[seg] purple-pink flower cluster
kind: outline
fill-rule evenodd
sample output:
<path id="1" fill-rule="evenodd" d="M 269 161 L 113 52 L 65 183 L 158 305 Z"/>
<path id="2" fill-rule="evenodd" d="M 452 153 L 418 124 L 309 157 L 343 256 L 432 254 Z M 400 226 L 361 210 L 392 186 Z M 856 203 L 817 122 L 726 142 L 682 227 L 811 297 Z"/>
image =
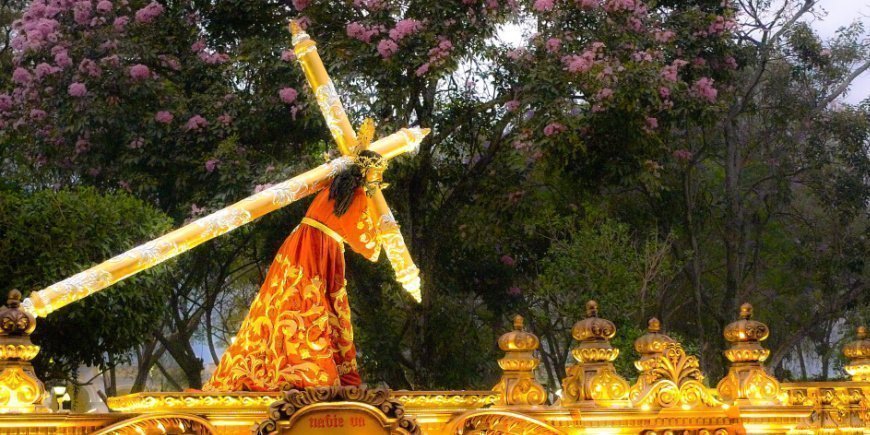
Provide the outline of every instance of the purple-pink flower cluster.
<path id="1" fill-rule="evenodd" d="M 346 25 L 346 32 L 349 37 L 353 38 L 366 43 L 371 43 L 373 38 L 379 35 L 385 31 L 384 27 L 380 25 L 376 25 L 369 27 L 359 22 L 352 22 Z"/>
<path id="2" fill-rule="evenodd" d="M 693 84 L 692 89 L 695 94 L 699 97 L 713 104 L 717 99 L 718 91 L 713 85 L 713 79 L 708 77 L 702 77 Z"/>
<path id="3" fill-rule="evenodd" d="M 150 69 L 145 65 L 141 64 L 137 64 L 130 67 L 129 72 L 130 77 L 136 80 L 141 80 L 150 77 Z"/>
<path id="4" fill-rule="evenodd" d="M 293 88 L 289 87 L 286 87 L 279 90 L 279 96 L 282 102 L 286 104 L 290 104 L 294 102 L 298 96 L 298 92 Z"/>
<path id="5" fill-rule="evenodd" d="M 185 127 L 187 131 L 198 131 L 208 126 L 208 121 L 202 116 L 197 114 L 188 119 L 187 123 L 186 123 Z"/>
<path id="6" fill-rule="evenodd" d="M 135 20 L 140 23 L 151 23 L 159 16 L 164 12 L 164 8 L 159 2 L 153 1 L 141 9 L 135 12 Z"/>

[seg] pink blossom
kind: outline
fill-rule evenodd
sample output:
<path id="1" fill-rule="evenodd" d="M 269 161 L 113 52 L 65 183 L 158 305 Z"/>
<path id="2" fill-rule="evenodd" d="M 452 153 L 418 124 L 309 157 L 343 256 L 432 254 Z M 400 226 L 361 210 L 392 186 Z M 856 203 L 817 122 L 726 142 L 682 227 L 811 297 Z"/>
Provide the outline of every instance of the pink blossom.
<path id="1" fill-rule="evenodd" d="M 88 76 L 97 78 L 101 76 L 102 70 L 94 60 L 85 58 L 81 61 L 77 69 L 82 73 L 88 75 Z"/>
<path id="2" fill-rule="evenodd" d="M 585 9 L 593 9 L 598 6 L 598 0 L 575 0 L 575 2 L 580 8 Z"/>
<path id="3" fill-rule="evenodd" d="M 294 7 L 297 11 L 302 11 L 309 6 L 310 0 L 293 0 L 292 3 Z"/>
<path id="4" fill-rule="evenodd" d="M 430 63 L 426 62 L 419 67 L 415 70 L 415 76 L 420 77 L 424 75 L 428 72 L 430 67 Z"/>
<path id="5" fill-rule="evenodd" d="M 37 65 L 34 70 L 35 76 L 38 81 L 45 77 L 61 70 L 44 62 Z"/>
<path id="6" fill-rule="evenodd" d="M 5 94 L 0 94 L 0 112 L 5 112 L 10 110 L 13 106 L 13 101 L 12 97 L 8 94 L 3 93 Z"/>
<path id="7" fill-rule="evenodd" d="M 522 295 L 522 290 L 519 286 L 513 286 L 508 289 L 507 293 L 511 296 L 513 296 L 517 297 Z"/>
<path id="8" fill-rule="evenodd" d="M 156 18 L 164 12 L 164 8 L 159 2 L 153 1 L 146 6 L 138 10 L 135 14 L 135 18 L 137 22 L 142 23 L 151 23 Z"/>
<path id="9" fill-rule="evenodd" d="M 228 54 L 224 53 L 210 53 L 203 51 L 198 54 L 198 58 L 204 62 L 208 64 L 213 65 L 225 63 L 230 59 Z"/>
<path id="10" fill-rule="evenodd" d="M 154 121 L 164 124 L 169 124 L 173 121 L 174 117 L 171 112 L 167 111 L 158 111 L 155 115 L 154 119 L 156 120 Z"/>
<path id="11" fill-rule="evenodd" d="M 296 59 L 295 53 L 291 50 L 283 50 L 280 57 L 282 61 L 287 62 L 291 62 Z"/>
<path id="12" fill-rule="evenodd" d="M 294 88 L 286 87 L 279 90 L 279 96 L 282 102 L 286 104 L 290 104 L 294 102 L 299 94 Z"/>
<path id="13" fill-rule="evenodd" d="M 197 216 L 202 214 L 206 211 L 206 207 L 200 207 L 196 204 L 194 203 L 195 204 L 191 204 L 191 215 L 193 216 Z"/>
<path id="14" fill-rule="evenodd" d="M 514 61 L 518 61 L 522 59 L 526 56 L 527 52 L 525 49 L 521 48 L 516 48 L 518 49 L 514 49 L 507 52 L 507 57 L 512 60 Z"/>
<path id="15" fill-rule="evenodd" d="M 87 93 L 87 89 L 85 83 L 74 82 L 68 86 L 68 94 L 73 97 L 84 97 Z"/>
<path id="16" fill-rule="evenodd" d="M 554 0 L 536 0 L 533 5 L 534 9 L 539 12 L 544 12 L 551 11 L 554 7 Z"/>
<path id="17" fill-rule="evenodd" d="M 560 123 L 556 122 L 552 122 L 544 127 L 543 131 L 545 136 L 552 136 L 560 133 L 568 129 Z"/>
<path id="18" fill-rule="evenodd" d="M 613 90 L 605 87 L 598 91 L 595 96 L 595 99 L 599 101 L 603 100 L 608 99 L 613 95 Z"/>
<path id="19" fill-rule="evenodd" d="M 676 35 L 674 31 L 668 30 L 656 30 L 654 33 L 654 37 L 657 42 L 666 43 L 671 41 Z"/>
<path id="20" fill-rule="evenodd" d="M 232 123 L 233 119 L 229 114 L 224 113 L 217 118 L 218 122 L 219 122 L 224 125 L 228 125 Z"/>
<path id="21" fill-rule="evenodd" d="M 398 50 L 398 45 L 393 41 L 389 39 L 382 39 L 378 44 L 377 49 L 382 58 L 386 59 L 390 57 L 395 54 Z"/>
<path id="22" fill-rule="evenodd" d="M 206 48 L 206 42 L 205 40 L 201 38 L 192 44 L 190 48 L 192 52 L 197 53 L 201 52 L 202 51 Z"/>
<path id="23" fill-rule="evenodd" d="M 520 105 L 519 101 L 514 99 L 509 101 L 505 103 L 505 108 L 508 112 L 512 112 L 518 109 Z"/>
<path id="24" fill-rule="evenodd" d="M 164 66 L 171 69 L 175 71 L 180 71 L 182 68 L 181 64 L 178 59 L 174 57 L 165 55 L 160 55 L 159 58 Z"/>
<path id="25" fill-rule="evenodd" d="M 120 32 L 124 30 L 128 23 L 129 23 L 130 19 L 128 16 L 119 16 L 114 19 L 113 23 L 113 27 L 116 31 Z"/>
<path id="26" fill-rule="evenodd" d="M 187 131 L 197 131 L 208 126 L 208 121 L 200 115 L 195 115 L 190 118 L 187 122 L 185 126 Z"/>
<path id="27" fill-rule="evenodd" d="M 145 141 L 143 137 L 138 137 L 132 141 L 126 146 L 131 149 L 137 149 L 141 148 L 145 145 Z"/>
<path id="28" fill-rule="evenodd" d="M 556 53 L 560 50 L 562 42 L 561 39 L 557 38 L 549 38 L 546 43 L 546 48 L 548 52 L 552 53 Z"/>
<path id="29" fill-rule="evenodd" d="M 254 191 L 255 193 L 259 193 L 272 187 L 275 184 L 269 183 L 265 183 L 267 184 L 260 184 L 256 185 Z"/>
<path id="30" fill-rule="evenodd" d="M 220 161 L 219 159 L 211 159 L 205 162 L 205 168 L 208 173 L 212 173 L 214 170 L 218 168 Z"/>
<path id="31" fill-rule="evenodd" d="M 733 20 L 727 19 L 722 16 L 717 16 L 714 20 L 710 25 L 707 30 L 710 35 L 716 35 L 732 29 L 734 28 L 736 24 Z"/>
<path id="32" fill-rule="evenodd" d="M 678 79 L 679 67 L 674 64 L 664 66 L 660 74 L 665 81 L 676 82 Z"/>
<path id="33" fill-rule="evenodd" d="M 630 11 L 634 11 L 637 7 L 637 3 L 633 0 L 606 0 L 604 4 L 604 9 L 608 12 Z"/>
<path id="34" fill-rule="evenodd" d="M 382 26 L 376 26 L 368 27 L 358 22 L 352 22 L 346 25 L 346 32 L 349 37 L 353 38 L 366 43 L 371 43 L 372 38 L 380 34 L 383 30 Z"/>
<path id="35" fill-rule="evenodd" d="M 146 65 L 140 64 L 136 64 L 129 68 L 129 73 L 132 78 L 137 80 L 141 80 L 149 77 L 150 73 L 149 69 Z"/>
<path id="36" fill-rule="evenodd" d="M 729 69 L 731 70 L 735 70 L 739 67 L 738 66 L 737 62 L 734 57 L 730 56 L 727 56 L 724 61 L 725 66 Z"/>
<path id="37" fill-rule="evenodd" d="M 580 73 L 587 72 L 593 66 L 595 54 L 591 51 L 587 51 L 580 55 L 568 55 L 561 58 L 562 62 L 565 66 L 566 70 L 572 73 Z"/>
<path id="38" fill-rule="evenodd" d="M 671 92 L 670 88 L 663 86 L 659 88 L 659 94 L 662 99 L 667 99 L 671 96 Z"/>
<path id="39" fill-rule="evenodd" d="M 119 56 L 115 54 L 115 55 L 108 56 L 101 59 L 100 63 L 104 65 L 108 65 L 114 67 L 119 67 L 120 65 L 120 58 Z"/>
<path id="40" fill-rule="evenodd" d="M 501 263 L 510 267 L 514 267 L 516 264 L 516 260 L 511 256 L 507 254 L 501 256 L 500 261 Z"/>
<path id="41" fill-rule="evenodd" d="M 113 7 L 113 5 L 111 1 L 107 0 L 102 0 L 97 3 L 96 9 L 98 13 L 105 14 L 112 11 Z"/>
<path id="42" fill-rule="evenodd" d="M 91 145 L 87 138 L 81 137 L 76 141 L 74 150 L 75 154 L 82 154 L 88 151 Z"/>
<path id="43" fill-rule="evenodd" d="M 59 68 L 63 69 L 67 67 L 72 65 L 72 59 L 70 59 L 69 54 L 66 49 L 58 45 L 51 48 L 51 54 L 54 55 L 54 62 Z"/>
<path id="44" fill-rule="evenodd" d="M 658 122 L 657 118 L 653 117 L 648 117 L 645 119 L 646 127 L 649 129 L 653 130 L 658 128 Z"/>
<path id="45" fill-rule="evenodd" d="M 31 109 L 30 113 L 30 117 L 35 120 L 40 120 L 44 119 L 47 115 L 48 114 L 44 111 L 40 109 Z"/>
<path id="46" fill-rule="evenodd" d="M 718 92 L 713 86 L 713 79 L 706 77 L 702 77 L 694 83 L 692 88 L 695 95 L 704 99 L 713 104 L 716 100 Z"/>
<path id="47" fill-rule="evenodd" d="M 73 12 L 74 20 L 77 24 L 82 25 L 88 25 L 90 21 L 93 5 L 90 0 L 85 0 L 83 1 L 78 1 L 73 4 Z"/>
<path id="48" fill-rule="evenodd" d="M 32 74 L 26 69 L 21 67 L 17 67 L 13 73 L 12 80 L 16 83 L 22 85 L 26 85 L 32 82 L 33 78 Z"/>
<path id="49" fill-rule="evenodd" d="M 439 42 L 437 46 L 429 50 L 428 54 L 430 63 L 436 63 L 441 61 L 447 58 L 450 54 L 453 48 L 452 42 L 444 36 L 438 36 Z"/>
<path id="50" fill-rule="evenodd" d="M 707 64 L 706 60 L 700 57 L 696 57 L 692 62 L 693 66 L 697 68 L 703 68 Z"/>
<path id="51" fill-rule="evenodd" d="M 653 60 L 652 56 L 649 52 L 645 51 L 638 51 L 634 53 L 631 55 L 633 61 L 640 62 L 650 62 Z"/>
<path id="52" fill-rule="evenodd" d="M 414 34 L 421 30 L 423 26 L 420 21 L 413 19 L 403 19 L 396 23 L 395 29 L 390 30 L 389 34 L 392 39 L 397 42 L 400 41 L 406 37 Z"/>
<path id="53" fill-rule="evenodd" d="M 684 149 L 680 149 L 673 151 L 672 156 L 678 160 L 687 161 L 685 162 L 689 161 L 693 158 L 693 154 L 691 151 Z"/>

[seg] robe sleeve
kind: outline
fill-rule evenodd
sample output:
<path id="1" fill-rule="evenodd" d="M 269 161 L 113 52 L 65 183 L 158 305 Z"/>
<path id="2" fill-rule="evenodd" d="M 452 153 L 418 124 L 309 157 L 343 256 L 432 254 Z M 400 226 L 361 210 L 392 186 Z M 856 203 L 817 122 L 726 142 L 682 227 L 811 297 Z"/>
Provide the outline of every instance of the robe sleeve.
<path id="1" fill-rule="evenodd" d="M 369 201 L 362 189 L 359 189 L 356 193 L 350 210 L 342 218 L 342 225 L 344 229 L 345 240 L 352 250 L 362 255 L 372 262 L 377 261 L 380 255 L 381 247 L 378 237 L 377 229 L 375 225 L 373 211 L 369 206 Z"/>

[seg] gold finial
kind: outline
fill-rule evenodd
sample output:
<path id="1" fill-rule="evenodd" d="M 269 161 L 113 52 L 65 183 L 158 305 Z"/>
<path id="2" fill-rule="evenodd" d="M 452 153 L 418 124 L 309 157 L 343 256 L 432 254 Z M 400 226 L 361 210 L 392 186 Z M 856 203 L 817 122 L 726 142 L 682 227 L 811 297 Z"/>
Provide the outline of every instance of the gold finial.
<path id="1" fill-rule="evenodd" d="M 753 309 L 752 305 L 748 303 L 741 304 L 739 315 L 740 319 L 729 324 L 725 328 L 723 332 L 724 338 L 729 342 L 735 343 L 740 342 L 758 342 L 766 340 L 769 334 L 769 330 L 766 324 L 752 319 Z M 769 352 L 766 352 L 760 360 L 763 361 Z M 730 358 L 726 350 L 726 356 Z M 762 347 L 758 346 L 759 350 Z"/>
<path id="2" fill-rule="evenodd" d="M 720 397 L 729 401 L 753 404 L 765 404 L 772 403 L 778 400 L 780 386 L 777 379 L 767 374 L 762 363 L 768 358 L 770 351 L 759 344 L 769 336 L 769 329 L 766 324 L 752 319 L 753 313 L 753 306 L 747 302 L 740 306 L 739 313 L 739 319 L 727 325 L 723 332 L 723 337 L 732 345 L 723 353 L 731 363 L 728 374 L 718 383 L 717 387 Z"/>
<path id="3" fill-rule="evenodd" d="M 521 315 L 517 315 L 514 317 L 513 324 L 514 330 L 519 331 L 525 330 L 524 329 L 524 319 Z"/>
<path id="4" fill-rule="evenodd" d="M 502 335 L 498 340 L 499 347 L 505 352 L 505 357 L 497 361 L 504 372 L 499 382 L 492 390 L 500 394 L 499 403 L 503 405 L 540 405 L 546 401 L 547 395 L 543 387 L 535 380 L 534 369 L 538 367 L 540 360 L 534 356 L 534 352 L 539 346 L 539 339 L 533 334 L 524 330 L 524 320 L 522 316 L 516 315 L 513 320 L 513 330 Z"/>
<path id="5" fill-rule="evenodd" d="M 292 36 L 292 43 L 294 46 L 302 42 L 310 39 L 309 35 L 304 31 L 298 20 L 290 20 L 289 26 L 288 26 Z"/>
<path id="6" fill-rule="evenodd" d="M 598 317 L 598 305 L 596 301 L 591 300 L 586 303 L 586 318 L 575 323 L 572 329 L 572 335 L 574 339 L 580 342 L 593 341 L 606 341 L 614 337 L 616 332 L 616 327 L 611 321 Z M 612 355 L 615 359 L 616 354 Z M 608 342 L 607 348 L 610 347 Z"/>
<path id="7" fill-rule="evenodd" d="M 647 333 L 639 337 L 634 344 L 635 349 L 641 356 L 640 360 L 636 361 L 635 365 L 642 373 L 651 368 L 650 364 L 663 350 L 667 344 L 676 342 L 672 338 L 661 332 L 661 323 L 657 318 L 653 317 L 648 322 Z"/>
<path id="8" fill-rule="evenodd" d="M 751 318 L 753 314 L 753 306 L 749 303 L 745 303 L 741 305 L 740 310 L 740 318 L 743 319 L 747 319 L 747 320 Z"/>
<path id="9" fill-rule="evenodd" d="M 612 363 L 619 354 L 619 349 L 613 348 L 609 340 L 615 336 L 616 328 L 611 321 L 598 317 L 598 305 L 596 301 L 591 300 L 586 303 L 586 318 L 577 322 L 572 329 L 572 335 L 578 344 L 571 352 L 577 363 L 566 368 L 567 377 L 561 382 L 563 391 L 562 404 L 581 404 L 604 400 L 605 401 L 619 400 L 627 397 L 629 386 L 625 380 L 617 374 Z"/>
<path id="10" fill-rule="evenodd" d="M 598 303 L 594 300 L 589 300 L 586 304 L 586 316 L 589 317 L 598 317 Z"/>
<path id="11" fill-rule="evenodd" d="M 656 333 L 660 331 L 661 329 L 661 323 L 655 316 L 648 321 L 648 332 L 652 333 Z"/>
<path id="12" fill-rule="evenodd" d="M 25 413 L 44 412 L 49 410 L 41 404 L 45 394 L 44 385 L 37 377 L 30 362 L 38 353 L 40 348 L 32 343 L 30 339 L 30 334 L 35 328 L 35 317 L 21 309 L 21 301 L 22 295 L 20 291 L 14 289 L 9 292 L 7 301 L 5 306 L 0 306 L 0 391 L 6 392 L 0 396 L 0 408 L 5 412 Z"/>
<path id="13" fill-rule="evenodd" d="M 857 327 L 856 334 L 856 339 L 843 347 L 843 354 L 850 361 L 844 368 L 847 373 L 851 375 L 853 381 L 870 381 L 870 339 L 868 339 L 867 329 L 864 325 Z"/>

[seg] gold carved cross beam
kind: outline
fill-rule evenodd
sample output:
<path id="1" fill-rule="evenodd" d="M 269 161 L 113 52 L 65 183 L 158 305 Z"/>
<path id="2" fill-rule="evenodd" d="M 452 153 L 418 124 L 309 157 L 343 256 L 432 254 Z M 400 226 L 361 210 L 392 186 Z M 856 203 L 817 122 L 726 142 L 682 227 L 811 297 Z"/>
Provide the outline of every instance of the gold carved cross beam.
<path id="1" fill-rule="evenodd" d="M 307 33 L 303 31 L 296 21 L 291 21 L 290 27 L 295 55 L 304 72 L 332 136 L 340 152 L 345 156 L 352 156 L 368 145 L 372 133 L 370 128 L 361 128 L 361 134 L 369 137 L 359 139 L 350 122 L 341 101 L 317 51 L 316 44 Z M 419 270 L 413 262 L 398 225 L 380 189 L 374 191 L 372 198 L 377 216 L 377 225 L 381 244 L 395 272 L 397 281 L 401 283 L 403 287 L 417 302 L 421 302 L 421 281 L 419 275 Z M 428 134 L 429 129 L 420 129 L 423 135 Z"/>

